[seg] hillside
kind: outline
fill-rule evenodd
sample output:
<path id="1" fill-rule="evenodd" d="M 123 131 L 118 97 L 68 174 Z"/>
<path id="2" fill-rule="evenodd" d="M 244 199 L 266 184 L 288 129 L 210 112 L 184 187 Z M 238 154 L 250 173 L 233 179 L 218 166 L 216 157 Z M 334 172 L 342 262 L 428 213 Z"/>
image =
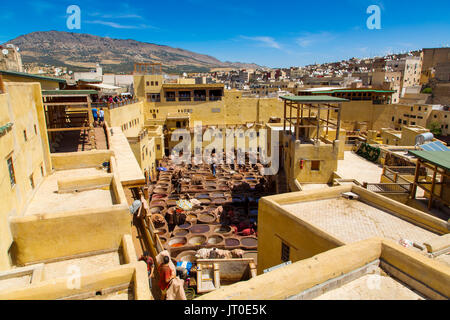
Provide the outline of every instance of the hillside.
<path id="1" fill-rule="evenodd" d="M 128 39 L 124 40 L 101 37 L 87 34 L 52 31 L 35 32 L 20 36 L 7 42 L 18 46 L 22 55 L 23 63 L 34 63 L 38 65 L 43 65 L 47 64 L 60 67 L 66 67 L 75 71 L 94 67 L 97 63 L 101 64 L 105 72 L 128 73 L 133 71 L 134 62 L 159 62 L 163 64 L 163 69 L 167 72 L 207 72 L 212 68 L 260 68 L 255 64 L 223 62 L 211 56 L 200 54 L 182 49 Z"/>

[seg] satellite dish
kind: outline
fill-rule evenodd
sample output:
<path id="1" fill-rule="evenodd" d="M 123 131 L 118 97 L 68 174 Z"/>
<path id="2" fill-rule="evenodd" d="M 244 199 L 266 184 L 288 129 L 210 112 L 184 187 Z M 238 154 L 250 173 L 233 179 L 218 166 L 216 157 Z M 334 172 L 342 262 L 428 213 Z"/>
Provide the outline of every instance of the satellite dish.
<path id="1" fill-rule="evenodd" d="M 3 49 L 2 52 L 5 56 L 6 55 L 10 52 L 6 49 Z"/>

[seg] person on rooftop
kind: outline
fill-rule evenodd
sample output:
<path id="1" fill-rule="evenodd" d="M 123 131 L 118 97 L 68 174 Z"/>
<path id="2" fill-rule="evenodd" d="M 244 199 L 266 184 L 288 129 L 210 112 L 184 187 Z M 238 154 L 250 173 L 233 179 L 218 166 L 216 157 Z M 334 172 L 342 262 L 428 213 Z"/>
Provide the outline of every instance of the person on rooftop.
<path id="1" fill-rule="evenodd" d="M 93 124 L 95 128 L 97 126 L 98 116 L 98 112 L 96 107 L 93 107 L 92 109 L 93 119 L 94 117 L 94 122 Z"/>
<path id="2" fill-rule="evenodd" d="M 151 290 L 152 288 L 152 282 L 154 267 L 154 262 L 152 258 L 149 253 L 150 252 L 145 251 L 141 256 L 138 261 L 142 261 L 146 262 L 147 266 L 148 276 L 149 286 Z"/>
<path id="3" fill-rule="evenodd" d="M 176 276 L 172 274 L 172 270 L 169 266 L 170 259 L 167 255 L 163 257 L 163 262 L 160 266 L 158 270 L 159 272 L 159 286 L 161 290 L 162 294 L 162 300 L 166 300 L 167 291 L 169 287 L 171 282 L 175 277 Z"/>
<path id="4" fill-rule="evenodd" d="M 104 121 L 104 111 L 102 107 L 101 106 L 99 113 L 99 121 L 100 125 L 103 125 Z"/>

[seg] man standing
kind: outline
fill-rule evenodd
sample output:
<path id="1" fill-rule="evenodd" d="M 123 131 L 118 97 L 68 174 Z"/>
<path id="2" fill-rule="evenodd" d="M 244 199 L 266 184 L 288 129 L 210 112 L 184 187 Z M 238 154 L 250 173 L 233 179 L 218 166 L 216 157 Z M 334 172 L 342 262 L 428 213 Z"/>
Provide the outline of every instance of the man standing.
<path id="1" fill-rule="evenodd" d="M 90 110 L 92 110 L 92 112 L 94 120 L 94 124 L 93 124 L 95 128 L 97 126 L 98 114 L 97 108 L 95 107 L 94 107 Z"/>
<path id="2" fill-rule="evenodd" d="M 141 257 L 140 256 L 139 261 L 143 261 L 147 263 L 148 278 L 150 290 L 152 290 L 152 282 L 154 266 L 154 262 L 153 260 L 147 251 L 145 251 Z"/>
<path id="3" fill-rule="evenodd" d="M 173 278 L 174 278 L 174 275 L 172 275 L 172 271 L 169 266 L 169 263 L 170 259 L 168 256 L 164 256 L 163 259 L 163 263 L 160 265 L 159 270 L 159 286 L 161 290 L 162 294 L 162 300 L 166 300 L 167 291 Z"/>
<path id="4" fill-rule="evenodd" d="M 100 125 L 103 125 L 104 119 L 104 113 L 103 108 L 100 108 L 99 115 L 99 121 Z"/>

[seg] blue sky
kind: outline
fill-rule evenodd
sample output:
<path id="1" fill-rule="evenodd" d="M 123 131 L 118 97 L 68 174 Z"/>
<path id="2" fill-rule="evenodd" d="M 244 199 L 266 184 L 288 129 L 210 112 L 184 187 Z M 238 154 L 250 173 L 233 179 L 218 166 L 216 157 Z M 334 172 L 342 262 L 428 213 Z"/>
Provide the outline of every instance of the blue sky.
<path id="1" fill-rule="evenodd" d="M 338 61 L 354 57 L 367 57 L 409 50 L 450 45 L 450 0 L 419 1 L 415 0 L 350 0 L 330 1 L 320 0 L 312 1 L 296 0 L 292 1 L 236 0 L 131 1 L 98 0 L 94 1 L 76 0 L 67 1 L 20 0 L 16 1 L 0 1 L 0 44 L 21 35 L 32 32 L 53 30 L 85 33 L 122 39 L 131 39 L 176 47 L 211 55 L 223 61 L 251 62 L 271 67 L 303 66 L 308 64 Z M 67 15 L 66 10 L 69 5 L 78 5 L 81 10 L 81 30 L 69 30 L 66 25 Z M 366 11 L 370 5 L 377 5 L 381 10 L 381 30 L 368 30 L 366 23 L 370 15 Z"/>

